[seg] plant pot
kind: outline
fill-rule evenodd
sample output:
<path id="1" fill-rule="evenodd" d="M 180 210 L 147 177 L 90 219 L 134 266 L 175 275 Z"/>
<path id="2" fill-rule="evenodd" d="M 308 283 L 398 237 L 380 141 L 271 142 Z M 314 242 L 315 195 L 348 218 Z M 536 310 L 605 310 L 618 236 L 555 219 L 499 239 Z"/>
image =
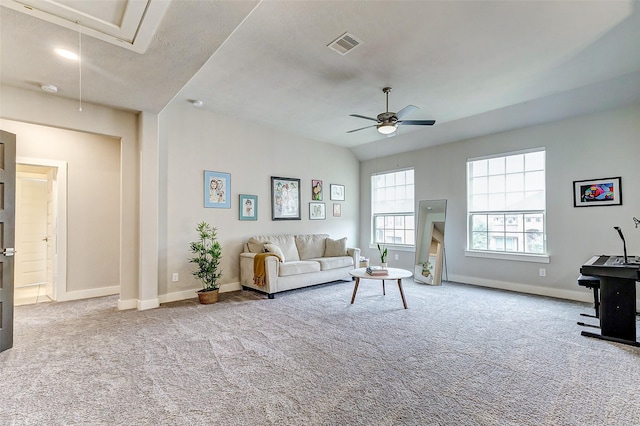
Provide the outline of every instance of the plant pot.
<path id="1" fill-rule="evenodd" d="M 380 264 L 380 265 L 382 269 L 387 269 L 387 263 L 385 262 L 383 263 Z"/>
<path id="2" fill-rule="evenodd" d="M 199 301 L 202 304 L 211 304 L 216 303 L 218 302 L 219 292 L 219 289 L 218 289 L 207 291 L 201 290 L 197 292 Z"/>

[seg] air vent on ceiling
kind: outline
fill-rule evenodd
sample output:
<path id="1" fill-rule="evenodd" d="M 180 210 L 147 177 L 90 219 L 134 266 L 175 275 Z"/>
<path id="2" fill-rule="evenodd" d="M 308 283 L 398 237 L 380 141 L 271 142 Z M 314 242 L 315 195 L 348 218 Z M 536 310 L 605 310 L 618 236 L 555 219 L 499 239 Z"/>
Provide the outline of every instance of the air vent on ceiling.
<path id="1" fill-rule="evenodd" d="M 344 56 L 363 42 L 357 39 L 354 35 L 347 32 L 345 33 L 329 44 L 328 47 Z"/>

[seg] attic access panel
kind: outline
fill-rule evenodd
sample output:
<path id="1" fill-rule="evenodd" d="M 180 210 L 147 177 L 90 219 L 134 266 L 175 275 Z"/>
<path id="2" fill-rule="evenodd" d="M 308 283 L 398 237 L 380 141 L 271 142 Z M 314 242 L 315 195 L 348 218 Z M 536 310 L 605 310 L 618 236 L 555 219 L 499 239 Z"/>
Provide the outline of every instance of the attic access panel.
<path id="1" fill-rule="evenodd" d="M 150 44 L 157 29 L 171 2 L 158 0 L 115 0 L 104 2 L 76 0 L 4 0 L 2 5 L 12 9 L 60 26 L 76 31 L 80 30 L 84 34 L 139 53 L 144 53 Z"/>

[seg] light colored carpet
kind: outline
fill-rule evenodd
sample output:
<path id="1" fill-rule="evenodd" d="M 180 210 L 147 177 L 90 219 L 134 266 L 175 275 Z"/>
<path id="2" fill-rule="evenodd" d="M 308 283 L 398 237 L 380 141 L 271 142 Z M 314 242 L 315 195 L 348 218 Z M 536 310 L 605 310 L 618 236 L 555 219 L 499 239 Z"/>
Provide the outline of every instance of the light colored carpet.
<path id="1" fill-rule="evenodd" d="M 396 284 L 387 283 L 387 294 L 383 297 L 380 282 L 362 281 L 354 306 L 349 304 L 354 283 L 343 282 L 284 293 L 271 300 L 253 292 L 225 293 L 218 304 L 204 306 L 193 300 L 168 304 L 149 311 L 116 311 L 116 297 L 15 307 L 15 347 L 0 355 L 0 425 L 506 425 L 640 425 L 640 349 L 580 336 L 579 313 L 593 311 L 585 304 L 448 283 L 436 288 L 406 280 L 404 286 L 409 310 L 403 310 Z"/>

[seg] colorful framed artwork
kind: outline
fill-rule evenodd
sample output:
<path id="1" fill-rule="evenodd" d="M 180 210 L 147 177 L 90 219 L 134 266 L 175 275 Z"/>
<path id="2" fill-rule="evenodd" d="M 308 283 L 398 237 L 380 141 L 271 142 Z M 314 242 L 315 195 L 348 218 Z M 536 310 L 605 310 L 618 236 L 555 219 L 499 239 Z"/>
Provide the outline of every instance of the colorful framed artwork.
<path id="1" fill-rule="evenodd" d="M 331 184 L 330 187 L 330 199 L 336 201 L 345 201 L 345 185 Z"/>
<path id="2" fill-rule="evenodd" d="M 333 206 L 333 216 L 336 217 L 340 217 L 341 215 L 341 204 L 337 203 L 334 203 Z"/>
<path id="3" fill-rule="evenodd" d="M 301 220 L 300 209 L 300 179 L 296 178 L 275 177 L 271 176 L 271 190 L 272 220 Z"/>
<path id="4" fill-rule="evenodd" d="M 312 220 L 321 220 L 326 219 L 326 216 L 325 203 L 317 202 L 310 202 L 309 205 L 309 219 Z"/>
<path id="5" fill-rule="evenodd" d="M 204 207 L 209 208 L 230 208 L 231 180 L 231 175 L 228 173 L 209 171 L 204 171 Z"/>
<path id="6" fill-rule="evenodd" d="M 246 221 L 256 221 L 258 217 L 258 197 L 255 195 L 251 195 L 239 194 L 239 220 Z"/>
<path id="7" fill-rule="evenodd" d="M 312 180 L 312 190 L 311 199 L 314 201 L 322 201 L 323 199 L 323 185 L 322 180 Z"/>
<path id="8" fill-rule="evenodd" d="M 574 207 L 584 207 L 601 206 L 622 205 L 621 177 L 612 177 L 610 178 L 605 178 L 574 181 L 573 185 Z"/>

